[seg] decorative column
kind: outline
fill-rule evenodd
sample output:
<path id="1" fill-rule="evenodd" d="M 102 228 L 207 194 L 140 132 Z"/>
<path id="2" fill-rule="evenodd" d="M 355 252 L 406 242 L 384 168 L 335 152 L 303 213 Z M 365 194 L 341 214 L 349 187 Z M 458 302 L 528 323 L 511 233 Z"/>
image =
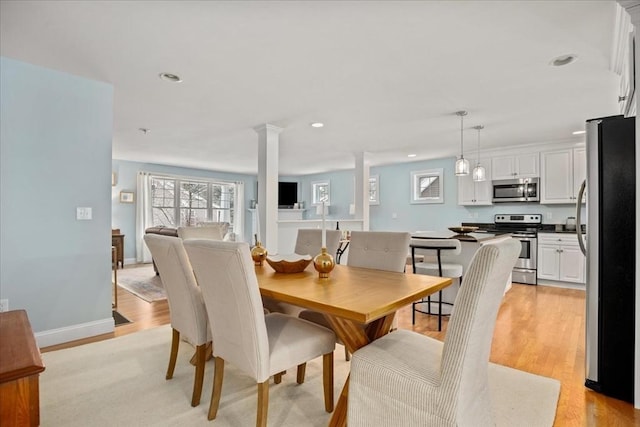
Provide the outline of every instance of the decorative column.
<path id="1" fill-rule="evenodd" d="M 268 124 L 253 127 L 258 135 L 258 207 L 257 211 L 262 244 L 266 248 L 269 253 L 277 253 L 278 249 L 278 203 L 279 135 L 283 128 Z"/>
<path id="2" fill-rule="evenodd" d="M 370 153 L 365 152 L 355 153 L 355 219 L 362 219 L 362 231 L 369 231 L 369 189 L 370 167 Z"/>
<path id="3" fill-rule="evenodd" d="M 636 316 L 635 323 L 635 351 L 634 396 L 634 407 L 640 410 L 640 316 Z M 640 224 L 640 172 L 640 154 L 640 146 L 639 142 L 640 134 L 640 122 L 636 117 L 636 224 Z M 632 23 L 636 30 L 640 28 L 640 1 L 636 0 L 618 0 L 618 3 L 629 13 Z M 638 267 L 640 264 L 640 250 L 636 244 L 636 270 L 635 274 L 636 288 L 636 313 L 640 312 L 640 274 L 638 274 Z M 640 69 L 640 61 L 638 55 L 634 53 L 635 70 Z M 640 242 L 640 227 L 636 226 L 636 242 Z M 635 96 L 636 108 L 636 112 L 640 111 L 638 95 Z"/>

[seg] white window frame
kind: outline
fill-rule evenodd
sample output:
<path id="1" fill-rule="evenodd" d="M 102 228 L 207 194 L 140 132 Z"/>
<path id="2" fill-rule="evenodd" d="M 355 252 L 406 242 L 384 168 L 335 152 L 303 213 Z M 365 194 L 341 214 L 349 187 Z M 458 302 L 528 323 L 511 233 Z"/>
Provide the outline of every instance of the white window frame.
<path id="1" fill-rule="evenodd" d="M 433 204 L 444 203 L 443 168 L 434 169 L 419 171 L 411 171 L 411 204 Z M 438 182 L 438 197 L 426 197 L 421 195 L 421 186 L 425 179 L 437 178 Z"/>
<path id="2" fill-rule="evenodd" d="M 379 175 L 371 175 L 369 178 L 368 194 L 369 196 L 369 205 L 380 205 L 380 192 L 379 179 Z M 375 193 L 372 197 L 372 187 L 376 188 L 375 189 Z"/>
<path id="3" fill-rule="evenodd" d="M 207 212 L 206 219 L 207 222 L 216 222 L 220 219 L 213 216 L 213 211 L 219 211 L 220 208 L 216 209 L 212 204 L 213 194 L 213 190 L 212 186 L 227 185 L 234 185 L 234 196 L 233 200 L 229 200 L 230 206 L 228 209 L 228 220 L 226 217 L 223 222 L 230 222 L 230 227 L 229 231 L 239 232 L 241 230 L 236 230 L 237 225 L 243 223 L 242 219 L 238 216 L 243 214 L 238 207 L 238 193 L 237 182 L 207 178 L 157 174 L 150 174 L 150 175 L 149 185 L 151 185 L 154 179 L 160 179 L 171 180 L 174 182 L 173 197 L 173 206 L 165 208 L 173 209 L 174 213 L 174 224 L 171 225 L 175 227 L 180 226 L 181 210 L 187 209 L 180 204 L 181 185 L 186 182 L 193 183 L 201 183 L 207 185 L 207 194 L 206 196 L 207 204 L 205 208 L 196 208 L 205 210 Z M 154 206 L 152 201 L 150 205 L 152 219 L 154 215 L 153 209 L 161 206 Z M 153 193 L 150 187 L 149 194 Z"/>
<path id="4" fill-rule="evenodd" d="M 311 183 L 312 187 L 312 205 L 321 205 L 323 200 L 326 206 L 330 205 L 331 201 L 330 200 L 330 181 L 326 180 L 327 181 L 316 181 Z M 321 189 L 326 186 L 326 198 L 323 199 L 321 195 Z"/>

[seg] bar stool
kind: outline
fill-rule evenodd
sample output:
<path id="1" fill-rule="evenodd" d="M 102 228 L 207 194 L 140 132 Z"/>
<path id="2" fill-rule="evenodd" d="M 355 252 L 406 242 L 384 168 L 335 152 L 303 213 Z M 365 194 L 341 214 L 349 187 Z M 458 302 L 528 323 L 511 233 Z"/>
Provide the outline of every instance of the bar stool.
<path id="1" fill-rule="evenodd" d="M 458 278 L 461 285 L 462 280 L 463 268 L 462 264 L 442 262 L 442 255 L 444 251 L 448 255 L 454 256 L 461 254 L 461 244 L 459 240 L 455 239 L 424 239 L 414 238 L 410 242 L 413 272 L 412 273 L 452 278 L 453 279 Z M 436 314 L 431 312 L 431 296 L 426 298 L 426 302 L 424 298 L 418 301 L 412 302 L 412 324 L 415 324 L 415 311 L 429 315 Z M 438 294 L 438 331 L 441 331 L 442 319 L 442 289 Z M 425 255 L 425 261 L 421 262 L 416 262 L 417 255 L 416 249 Z M 426 312 L 417 307 L 425 303 L 429 306 Z M 429 258 L 433 259 L 434 255 L 437 262 L 430 262 Z M 446 302 L 447 306 L 454 304 Z"/>

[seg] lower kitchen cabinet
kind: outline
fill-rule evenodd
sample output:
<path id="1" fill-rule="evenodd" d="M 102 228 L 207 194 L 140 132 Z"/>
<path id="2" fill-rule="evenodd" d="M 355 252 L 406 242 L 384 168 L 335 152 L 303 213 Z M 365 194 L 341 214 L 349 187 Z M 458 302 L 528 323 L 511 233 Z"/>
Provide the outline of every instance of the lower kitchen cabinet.
<path id="1" fill-rule="evenodd" d="M 585 258 L 578 245 L 577 236 L 573 234 L 551 233 L 538 233 L 538 259 L 537 278 L 542 279 L 578 283 L 585 283 Z"/>

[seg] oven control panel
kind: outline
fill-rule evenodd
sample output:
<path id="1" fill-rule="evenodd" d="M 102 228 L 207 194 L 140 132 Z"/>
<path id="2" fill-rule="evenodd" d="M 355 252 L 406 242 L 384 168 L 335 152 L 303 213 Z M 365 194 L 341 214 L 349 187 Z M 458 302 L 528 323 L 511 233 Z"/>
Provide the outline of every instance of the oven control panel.
<path id="1" fill-rule="evenodd" d="M 542 224 L 542 214 L 495 214 L 494 217 L 494 223 L 499 224 Z"/>

